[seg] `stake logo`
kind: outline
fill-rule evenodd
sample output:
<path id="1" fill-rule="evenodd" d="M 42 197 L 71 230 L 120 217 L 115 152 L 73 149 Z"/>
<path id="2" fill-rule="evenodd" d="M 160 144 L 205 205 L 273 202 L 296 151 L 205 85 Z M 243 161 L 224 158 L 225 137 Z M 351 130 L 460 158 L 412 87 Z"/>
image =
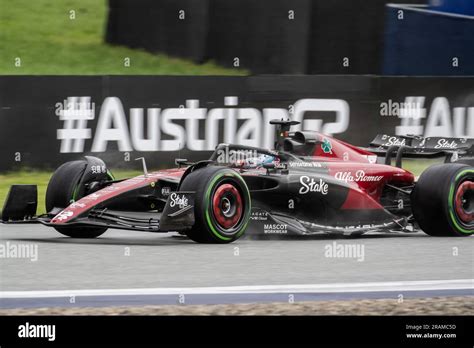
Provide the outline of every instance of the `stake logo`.
<path id="1" fill-rule="evenodd" d="M 388 141 L 385 141 L 387 142 L 382 145 L 384 146 L 405 146 L 406 144 L 406 139 L 393 136 L 394 137 L 390 137 L 384 136 L 383 139 Z"/>
<path id="2" fill-rule="evenodd" d="M 188 202 L 188 198 L 184 195 L 181 196 L 180 194 L 176 193 L 172 193 L 170 196 L 170 207 L 174 207 L 177 206 L 181 209 L 188 207 L 189 203 Z"/>
<path id="3" fill-rule="evenodd" d="M 329 186 L 328 185 L 323 179 L 319 179 L 319 181 L 317 181 L 313 178 L 311 178 L 307 176 L 301 176 L 300 178 L 300 182 L 302 186 L 299 191 L 300 194 L 306 194 L 309 192 L 317 192 L 322 194 L 323 195 L 327 195 L 328 193 Z"/>
<path id="4" fill-rule="evenodd" d="M 455 140 L 451 141 L 450 141 L 446 139 L 441 139 L 439 140 L 438 140 L 437 144 L 435 147 L 435 149 L 457 149 L 458 145 Z"/>

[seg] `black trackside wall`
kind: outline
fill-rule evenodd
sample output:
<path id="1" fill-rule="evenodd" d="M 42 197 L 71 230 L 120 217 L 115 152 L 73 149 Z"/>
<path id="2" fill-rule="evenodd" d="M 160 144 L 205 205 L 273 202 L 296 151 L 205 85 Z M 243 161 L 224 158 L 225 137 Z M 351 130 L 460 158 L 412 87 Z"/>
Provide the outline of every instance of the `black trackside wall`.
<path id="1" fill-rule="evenodd" d="M 454 137 L 474 137 L 474 78 L 343 76 L 264 76 L 242 77 L 94 76 L 89 77 L 1 76 L 0 81 L 0 171 L 27 167 L 53 168 L 64 162 L 89 154 L 103 158 L 111 167 L 141 168 L 135 158 L 145 156 L 150 169 L 173 165 L 175 157 L 195 160 L 208 158 L 212 150 L 220 142 L 269 147 L 273 145 L 273 129 L 267 124 L 270 119 L 291 117 L 302 122 L 302 129 L 321 131 L 355 144 L 365 146 L 379 133 Z"/>
<path id="2" fill-rule="evenodd" d="M 382 74 L 385 30 L 387 24 L 386 3 L 426 4 L 427 0 L 202 0 L 109 0 L 109 11 L 105 41 L 110 44 L 146 49 L 154 53 L 158 52 L 191 59 L 197 62 L 211 60 L 228 67 L 240 66 L 249 69 L 255 74 Z M 415 72 L 420 65 L 409 59 L 410 64 L 415 65 Z M 417 29 L 423 32 L 426 26 Z M 411 50 L 403 54 L 414 54 Z"/>

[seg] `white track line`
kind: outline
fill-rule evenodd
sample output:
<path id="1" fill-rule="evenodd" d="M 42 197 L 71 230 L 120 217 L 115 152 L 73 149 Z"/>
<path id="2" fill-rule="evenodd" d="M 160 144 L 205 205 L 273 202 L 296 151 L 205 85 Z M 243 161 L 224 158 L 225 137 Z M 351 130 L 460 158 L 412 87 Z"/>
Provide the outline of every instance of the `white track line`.
<path id="1" fill-rule="evenodd" d="M 100 289 L 66 290 L 24 291 L 4 291 L 0 292 L 0 299 L 15 298 L 51 298 L 75 296 L 115 296 L 138 295 L 168 295 L 191 294 L 233 294 L 282 293 L 327 293 L 362 292 L 407 291 L 452 290 L 463 290 L 470 289 L 474 290 L 474 279 L 460 279 L 458 280 L 440 280 L 418 281 L 379 282 L 351 283 L 318 284 L 296 285 L 278 285 L 244 286 L 210 287 L 156 288 L 118 289 Z"/>

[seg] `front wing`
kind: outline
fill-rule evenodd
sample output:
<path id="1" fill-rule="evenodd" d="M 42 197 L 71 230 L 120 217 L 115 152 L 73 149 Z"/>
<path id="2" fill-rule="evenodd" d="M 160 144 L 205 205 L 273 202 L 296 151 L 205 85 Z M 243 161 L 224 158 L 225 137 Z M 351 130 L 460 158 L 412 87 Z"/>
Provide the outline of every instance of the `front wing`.
<path id="1" fill-rule="evenodd" d="M 60 209 L 56 209 L 46 214 L 37 217 L 35 216 L 37 203 L 37 190 L 35 185 L 14 185 L 10 190 L 9 194 L 2 212 L 2 222 L 7 223 L 15 223 L 36 222 L 41 223 L 47 226 L 61 228 L 72 228 L 80 226 L 85 228 L 90 227 L 102 227 L 141 231 L 152 232 L 183 231 L 190 228 L 195 224 L 194 207 L 194 192 L 172 192 L 169 196 L 162 212 L 154 211 L 148 211 L 144 212 L 112 210 L 107 208 L 93 208 L 74 219 L 61 224 L 61 214 L 64 212 Z"/>

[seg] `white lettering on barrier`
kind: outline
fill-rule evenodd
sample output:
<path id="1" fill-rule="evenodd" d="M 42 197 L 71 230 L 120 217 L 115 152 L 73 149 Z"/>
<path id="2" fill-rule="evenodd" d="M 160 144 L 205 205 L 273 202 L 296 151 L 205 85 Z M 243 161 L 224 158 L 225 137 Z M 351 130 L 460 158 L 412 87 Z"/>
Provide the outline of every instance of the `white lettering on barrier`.
<path id="1" fill-rule="evenodd" d="M 127 118 L 120 99 L 116 97 L 109 97 L 105 98 L 100 111 L 91 149 L 92 152 L 106 152 L 110 142 L 116 142 L 119 151 L 124 152 L 135 151 L 177 151 L 185 148 L 194 151 L 213 151 L 222 138 L 224 142 L 258 147 L 273 148 L 274 142 L 274 126 L 268 126 L 270 119 L 289 119 L 292 115 L 287 109 L 267 108 L 261 110 L 254 108 L 238 108 L 238 98 L 230 96 L 224 99 L 224 108 L 205 109 L 199 106 L 199 100 L 186 100 L 185 106 L 165 109 L 153 108 L 146 109 L 147 123 L 145 128 L 145 113 L 144 108 L 130 108 L 130 130 L 127 122 Z M 337 99 L 303 99 L 296 102 L 294 106 L 294 118 L 303 122 L 304 127 L 330 135 L 345 132 L 349 124 L 349 106 L 346 101 Z M 89 135 L 81 135 L 77 132 L 84 133 L 86 124 L 82 121 L 80 130 L 75 129 L 71 113 L 68 120 L 67 129 L 58 129 L 58 139 L 65 145 L 61 147 L 61 152 L 73 152 L 69 143 L 74 142 L 74 152 L 85 152 L 83 139 L 90 137 L 91 130 L 87 129 Z M 322 119 L 304 120 L 306 112 L 331 111 L 336 114 L 336 121 L 324 124 Z M 199 128 L 204 124 L 204 138 L 199 138 Z M 89 112 L 88 121 L 95 118 L 94 112 Z M 223 128 L 223 134 L 218 133 Z"/>
<path id="2" fill-rule="evenodd" d="M 238 97 L 229 96 L 224 99 L 224 108 L 209 109 L 200 107 L 199 100 L 191 99 L 186 101 L 185 106 L 165 109 L 153 108 L 147 109 L 147 124 L 145 128 L 145 112 L 143 108 L 130 108 L 130 130 L 121 100 L 116 97 L 106 97 L 101 107 L 92 143 L 91 152 L 106 152 L 110 143 L 116 143 L 119 151 L 123 152 L 138 151 L 175 151 L 183 149 L 194 151 L 213 151 L 220 141 L 267 148 L 274 148 L 274 127 L 267 124 L 272 119 L 292 119 L 302 122 L 293 129 L 298 130 L 303 129 L 317 131 L 328 135 L 341 134 L 348 130 L 350 118 L 349 104 L 343 99 L 326 99 L 310 98 L 298 100 L 291 106 L 292 112 L 283 108 L 265 108 L 261 110 L 254 108 L 238 108 Z M 451 113 L 448 99 L 444 97 L 435 98 L 428 113 L 424 106 L 426 97 L 407 97 L 397 113 L 402 123 L 395 127 L 395 135 L 413 134 L 428 137 L 455 137 L 459 138 L 474 137 L 474 107 L 455 107 Z M 95 104 L 90 101 L 91 97 L 67 97 L 68 103 L 56 109 L 56 113 L 64 123 L 63 129 L 57 129 L 57 139 L 62 141 L 60 151 L 64 153 L 89 151 L 85 148 L 85 139 L 92 138 L 92 129 L 87 128 L 87 122 L 95 118 Z M 305 117 L 311 112 L 335 112 L 335 122 L 325 122 L 321 119 Z M 200 126 L 204 126 L 204 138 L 200 138 Z M 409 110 L 402 109 L 407 105 L 411 106 Z M 426 118 L 426 126 L 420 122 Z"/>

